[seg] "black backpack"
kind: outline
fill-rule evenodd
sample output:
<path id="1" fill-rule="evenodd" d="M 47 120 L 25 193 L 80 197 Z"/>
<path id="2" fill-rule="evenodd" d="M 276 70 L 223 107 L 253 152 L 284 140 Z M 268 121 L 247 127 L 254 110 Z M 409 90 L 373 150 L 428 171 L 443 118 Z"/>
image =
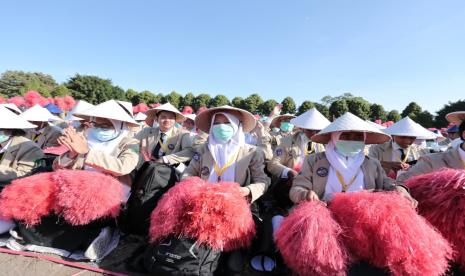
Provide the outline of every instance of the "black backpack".
<path id="1" fill-rule="evenodd" d="M 179 177 L 175 169 L 169 165 L 146 161 L 136 173 L 134 183 L 131 190 L 131 194 L 126 205 L 126 208 L 121 219 L 121 226 L 124 232 L 142 235 L 147 235 L 150 224 L 150 216 L 162 195 L 178 181 Z"/>
<path id="2" fill-rule="evenodd" d="M 218 265 L 219 258 L 222 252 L 218 250 L 214 250 L 207 246 L 198 246 L 195 242 L 195 240 L 184 238 L 169 237 L 159 243 L 149 245 L 144 254 L 143 259 L 144 268 L 152 275 L 191 276 L 202 276 L 213 275 Z"/>

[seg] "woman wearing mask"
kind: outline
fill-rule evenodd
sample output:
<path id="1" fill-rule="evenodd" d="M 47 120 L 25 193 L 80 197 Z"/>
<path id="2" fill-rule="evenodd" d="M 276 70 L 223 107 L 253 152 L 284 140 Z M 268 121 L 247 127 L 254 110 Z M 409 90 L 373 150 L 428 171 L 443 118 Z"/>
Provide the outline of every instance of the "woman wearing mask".
<path id="1" fill-rule="evenodd" d="M 37 143 L 40 148 L 43 149 L 50 147 L 54 147 L 59 145 L 58 140 L 62 133 L 62 129 L 60 127 L 50 124 L 50 122 L 54 122 L 62 120 L 56 116 L 52 114 L 46 109 L 37 104 L 27 110 L 20 115 L 21 118 L 37 126 L 38 127 L 27 132 L 27 138 Z"/>
<path id="2" fill-rule="evenodd" d="M 394 181 L 386 176 L 385 172 L 378 160 L 365 156 L 364 149 L 366 144 L 379 144 L 389 141 L 390 137 L 354 115 L 350 113 L 346 113 L 320 132 L 312 137 L 312 141 L 319 143 L 327 143 L 325 152 L 309 156 L 304 163 L 300 174 L 294 180 L 290 193 L 290 199 L 295 203 L 307 200 L 319 200 L 330 201 L 336 192 L 354 192 L 364 190 L 397 190 L 415 205 L 416 201 L 410 197 L 407 189 L 403 186 L 396 185 Z"/>
<path id="3" fill-rule="evenodd" d="M 256 147 L 245 143 L 245 136 L 244 132 L 248 132 L 254 129 L 256 122 L 254 116 L 250 113 L 244 110 L 228 106 L 213 108 L 198 114 L 195 121 L 199 129 L 210 134 L 207 143 L 199 147 L 188 167 L 183 174 L 182 178 L 193 176 L 197 176 L 212 183 L 217 183 L 222 181 L 235 182 L 239 183 L 242 187 L 243 195 L 250 198 L 251 202 L 253 202 L 263 195 L 267 188 L 270 181 L 264 171 L 264 155 L 262 151 Z"/>
<path id="4" fill-rule="evenodd" d="M 272 137 L 271 144 L 273 152 L 281 143 L 281 140 L 285 137 L 292 135 L 294 129 L 294 125 L 289 121 L 294 118 L 295 118 L 295 116 L 291 114 L 283 114 L 285 115 L 281 115 L 274 117 L 270 124 L 270 127 L 272 131 Z"/>
<path id="5" fill-rule="evenodd" d="M 124 184 L 125 190 L 129 191 L 131 183 L 129 175 L 136 167 L 138 163 L 139 157 L 138 141 L 131 136 L 130 131 L 130 127 L 139 125 L 133 119 L 130 112 L 121 104 L 114 100 L 110 100 L 94 107 L 75 114 L 73 115 L 89 122 L 90 127 L 84 133 L 79 133 L 73 128 L 68 128 L 64 130 L 64 134 L 58 140 L 60 144 L 67 147 L 69 151 L 55 160 L 54 165 L 54 169 L 64 168 L 78 170 L 90 170 L 97 171 L 111 175 L 118 178 Z"/>
<path id="6" fill-rule="evenodd" d="M 9 110 L 3 107 L 0 107 L 0 182 L 1 186 L 7 184 L 16 178 L 24 176 L 31 172 L 36 167 L 36 161 L 42 158 L 43 156 L 42 150 L 33 142 L 25 137 L 25 133 L 22 129 L 31 129 L 37 127 L 21 118 Z"/>

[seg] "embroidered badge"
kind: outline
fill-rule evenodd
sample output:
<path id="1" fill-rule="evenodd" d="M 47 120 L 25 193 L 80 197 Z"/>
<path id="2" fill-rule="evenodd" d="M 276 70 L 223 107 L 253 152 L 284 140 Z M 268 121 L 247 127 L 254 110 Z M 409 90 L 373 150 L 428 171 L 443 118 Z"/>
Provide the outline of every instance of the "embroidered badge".
<path id="1" fill-rule="evenodd" d="M 327 177 L 328 175 L 328 169 L 323 167 L 321 167 L 317 169 L 317 175 L 320 177 Z"/>
<path id="2" fill-rule="evenodd" d="M 283 150 L 280 148 L 276 150 L 276 154 L 277 156 L 281 156 L 283 154 Z"/>
<path id="3" fill-rule="evenodd" d="M 197 152 L 195 152 L 193 156 L 193 158 L 195 161 L 199 161 L 200 159 L 200 154 Z"/>
<path id="4" fill-rule="evenodd" d="M 169 144 L 168 147 L 169 150 L 173 150 L 175 146 L 173 144 Z"/>
<path id="5" fill-rule="evenodd" d="M 209 175 L 210 173 L 210 171 L 208 167 L 204 166 L 205 167 L 202 167 L 201 171 L 201 175 Z"/>

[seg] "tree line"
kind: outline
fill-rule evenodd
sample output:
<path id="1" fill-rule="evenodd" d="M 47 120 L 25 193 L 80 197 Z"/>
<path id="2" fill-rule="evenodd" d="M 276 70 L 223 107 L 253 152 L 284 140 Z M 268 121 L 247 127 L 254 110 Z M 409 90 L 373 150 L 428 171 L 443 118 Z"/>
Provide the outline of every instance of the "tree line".
<path id="1" fill-rule="evenodd" d="M 221 94 L 213 96 L 207 93 L 194 94 L 190 92 L 184 95 L 174 91 L 167 94 L 155 93 L 147 90 L 139 91 L 132 89 L 125 90 L 118 86 L 113 84 L 110 79 L 105 79 L 95 76 L 77 74 L 60 84 L 50 75 L 39 72 L 5 71 L 0 75 L 0 97 L 7 98 L 23 95 L 28 91 L 37 91 L 45 97 L 59 97 L 70 95 L 77 99 L 82 99 L 95 104 L 111 99 L 125 100 L 130 101 L 134 105 L 141 103 L 151 104 L 169 102 L 179 109 L 185 106 L 190 106 L 196 110 L 202 107 L 215 107 L 223 105 L 230 105 L 247 110 L 254 114 L 265 116 L 269 115 L 277 104 L 282 104 L 281 114 L 288 113 L 300 115 L 309 109 L 314 107 L 327 117 L 331 119 L 336 118 L 348 111 L 364 119 L 373 121 L 378 120 L 395 122 L 406 116 L 426 127 L 443 127 L 447 125 L 444 116 L 451 111 L 465 110 L 465 101 L 449 102 L 433 115 L 428 110 L 422 110 L 421 106 L 414 102 L 409 103 L 401 112 L 397 110 L 386 110 L 381 104 L 371 103 L 363 98 L 347 93 L 336 97 L 326 96 L 318 101 L 305 100 L 299 107 L 289 95 L 280 102 L 273 99 L 264 100 L 259 94 L 254 93 L 245 98 L 237 97 L 230 99 L 226 96 Z"/>

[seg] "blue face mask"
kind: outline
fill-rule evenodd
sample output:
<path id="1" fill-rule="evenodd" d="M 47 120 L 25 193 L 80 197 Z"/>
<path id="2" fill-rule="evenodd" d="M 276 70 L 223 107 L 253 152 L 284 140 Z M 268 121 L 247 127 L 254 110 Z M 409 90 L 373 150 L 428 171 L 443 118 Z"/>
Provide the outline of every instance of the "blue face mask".
<path id="1" fill-rule="evenodd" d="M 234 131 L 233 127 L 229 124 L 219 124 L 213 126 L 212 131 L 214 137 L 218 142 L 225 143 L 229 141 L 233 136 L 234 135 Z"/>
<path id="2" fill-rule="evenodd" d="M 281 131 L 286 132 L 291 132 L 293 130 L 294 126 L 294 125 L 288 122 L 281 122 L 280 127 Z"/>
<path id="3" fill-rule="evenodd" d="M 105 128 L 93 128 L 89 129 L 90 134 L 98 140 L 102 142 L 106 142 L 111 140 L 117 137 L 119 135 L 118 134 L 115 129 Z"/>
<path id="4" fill-rule="evenodd" d="M 4 131 L 0 131 L 0 143 L 2 143 L 8 140 L 9 140 L 10 136 L 8 135 L 6 135 Z"/>
<path id="5" fill-rule="evenodd" d="M 353 157 L 360 153 L 364 149 L 365 145 L 363 141 L 357 141 L 341 140 L 336 142 L 335 146 L 339 153 L 346 157 Z"/>

